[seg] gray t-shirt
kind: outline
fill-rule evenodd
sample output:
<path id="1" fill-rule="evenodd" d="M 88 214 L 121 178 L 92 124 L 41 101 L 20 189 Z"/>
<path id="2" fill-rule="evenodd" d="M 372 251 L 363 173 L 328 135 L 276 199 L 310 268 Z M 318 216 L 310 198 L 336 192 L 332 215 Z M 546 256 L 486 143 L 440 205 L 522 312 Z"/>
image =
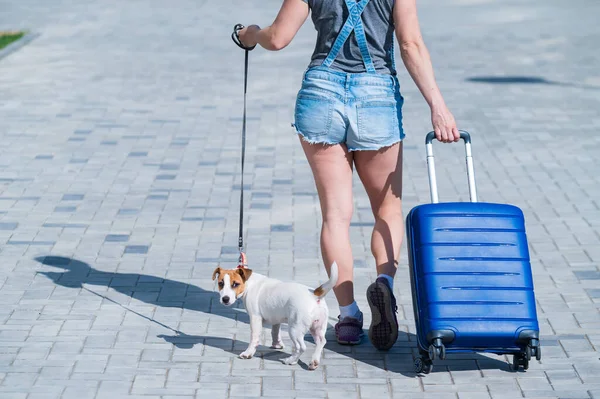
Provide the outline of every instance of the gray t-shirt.
<path id="1" fill-rule="evenodd" d="M 371 0 L 366 6 L 361 16 L 369 49 L 376 71 L 385 74 L 395 74 L 393 59 L 394 34 L 393 11 L 394 0 Z M 309 5 L 313 22 L 318 34 L 315 49 L 309 67 L 319 66 L 326 58 L 332 46 L 348 16 L 348 10 L 344 0 L 303 0 Z M 353 31 L 334 61 L 331 68 L 350 73 L 360 73 L 366 71 Z"/>

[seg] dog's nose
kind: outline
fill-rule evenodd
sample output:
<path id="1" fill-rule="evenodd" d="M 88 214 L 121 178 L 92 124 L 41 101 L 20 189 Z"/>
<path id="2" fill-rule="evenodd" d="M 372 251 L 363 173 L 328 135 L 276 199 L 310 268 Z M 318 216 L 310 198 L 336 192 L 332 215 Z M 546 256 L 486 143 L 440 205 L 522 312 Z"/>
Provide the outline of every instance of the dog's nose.
<path id="1" fill-rule="evenodd" d="M 228 296 L 224 296 L 222 299 L 223 303 L 225 304 L 229 303 L 230 298 Z"/>

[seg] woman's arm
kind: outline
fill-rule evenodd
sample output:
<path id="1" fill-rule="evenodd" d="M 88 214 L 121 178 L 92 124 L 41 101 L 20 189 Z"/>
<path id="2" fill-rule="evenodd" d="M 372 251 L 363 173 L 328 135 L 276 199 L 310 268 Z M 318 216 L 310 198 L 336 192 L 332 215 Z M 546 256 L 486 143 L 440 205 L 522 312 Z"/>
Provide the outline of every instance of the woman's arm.
<path id="1" fill-rule="evenodd" d="M 446 105 L 436 82 L 429 53 L 422 38 L 417 13 L 416 0 L 395 0 L 394 9 L 394 19 L 396 34 L 400 47 L 402 59 L 409 73 L 430 107 L 432 123 L 438 141 L 449 142 L 458 141 L 460 137 L 454 118 Z"/>
<path id="2" fill-rule="evenodd" d="M 256 25 L 252 25 L 240 31 L 239 36 L 241 41 L 245 46 L 250 47 L 259 44 L 267 50 L 277 51 L 287 47 L 307 18 L 309 13 L 309 5 L 302 0 L 284 0 L 281 8 L 275 20 L 272 25 L 263 29 Z"/>

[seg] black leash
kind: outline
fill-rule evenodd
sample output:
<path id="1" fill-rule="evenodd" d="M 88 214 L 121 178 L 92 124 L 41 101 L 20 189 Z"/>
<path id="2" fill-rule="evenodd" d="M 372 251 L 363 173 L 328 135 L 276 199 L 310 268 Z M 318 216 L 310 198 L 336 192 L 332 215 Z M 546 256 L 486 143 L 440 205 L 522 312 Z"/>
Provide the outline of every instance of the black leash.
<path id="1" fill-rule="evenodd" d="M 157 324 L 176 333 L 178 336 L 185 335 L 180 331 L 166 325 L 154 319 L 144 315 L 136 311 L 129 308 L 114 300 L 96 292 L 89 289 L 83 286 L 82 289 L 92 294 L 104 299 L 117 305 L 121 307 L 127 311 L 131 312 L 147 320 Z"/>
<path id="2" fill-rule="evenodd" d="M 242 129 L 242 140 L 241 163 L 241 178 L 240 201 L 239 226 L 238 247 L 240 254 L 239 259 L 238 268 L 247 268 L 247 259 L 245 254 L 243 251 L 243 221 L 244 199 L 244 169 L 245 161 L 246 139 L 246 124 L 247 92 L 248 70 L 249 51 L 253 50 L 257 46 L 249 47 L 245 47 L 240 40 L 239 35 L 240 30 L 245 29 L 241 23 L 234 26 L 234 30 L 231 37 L 234 42 L 237 45 L 245 51 L 244 82 L 244 97 Z"/>

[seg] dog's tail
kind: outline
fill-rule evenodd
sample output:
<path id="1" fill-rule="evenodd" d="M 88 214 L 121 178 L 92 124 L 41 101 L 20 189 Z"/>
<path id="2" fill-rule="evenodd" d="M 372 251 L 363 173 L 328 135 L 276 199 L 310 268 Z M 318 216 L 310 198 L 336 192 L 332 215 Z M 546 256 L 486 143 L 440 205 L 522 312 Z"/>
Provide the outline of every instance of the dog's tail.
<path id="1" fill-rule="evenodd" d="M 318 299 L 325 297 L 328 292 L 335 286 L 338 280 L 338 267 L 335 261 L 334 261 L 330 269 L 330 276 L 329 280 L 315 289 L 313 293 Z"/>

